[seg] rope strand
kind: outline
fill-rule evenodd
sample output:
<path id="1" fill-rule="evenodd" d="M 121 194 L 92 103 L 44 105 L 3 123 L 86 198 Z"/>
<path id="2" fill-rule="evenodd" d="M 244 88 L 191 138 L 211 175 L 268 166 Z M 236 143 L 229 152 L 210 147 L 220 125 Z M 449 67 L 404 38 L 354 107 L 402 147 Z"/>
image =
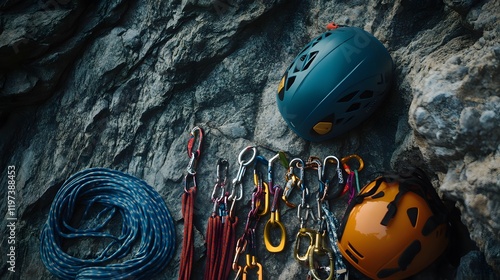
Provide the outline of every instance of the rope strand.
<path id="1" fill-rule="evenodd" d="M 150 186 L 145 182 L 130 175 L 114 170 L 102 168 L 92 168 L 76 173 L 67 180 L 58 191 L 49 211 L 48 218 L 42 230 L 40 249 L 41 258 L 45 266 L 52 274 L 61 279 L 149 279 L 164 269 L 172 258 L 175 248 L 175 230 L 173 220 L 161 196 Z M 92 238 L 97 241 L 112 240 L 95 258 L 79 258 L 71 255 L 63 250 L 61 245 L 68 239 L 83 239 Z M 104 229 L 114 216 L 121 216 L 122 224 L 120 236 L 115 236 Z M 71 226 L 76 218 L 81 204 L 85 207 L 78 227 Z M 90 219 L 101 223 L 95 226 L 81 229 L 82 221 Z M 104 209 L 95 217 L 89 217 L 92 209 L 97 209 L 96 205 Z M 120 263 L 114 261 L 126 256 L 131 257 Z"/>

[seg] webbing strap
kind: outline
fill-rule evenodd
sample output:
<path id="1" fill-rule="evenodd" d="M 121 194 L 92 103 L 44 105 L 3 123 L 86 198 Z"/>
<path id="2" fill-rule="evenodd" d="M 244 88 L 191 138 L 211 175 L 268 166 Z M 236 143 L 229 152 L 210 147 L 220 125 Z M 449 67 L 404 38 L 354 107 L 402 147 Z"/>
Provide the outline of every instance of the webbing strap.
<path id="1" fill-rule="evenodd" d="M 178 280 L 190 280 L 191 274 L 193 257 L 194 249 L 193 226 L 194 202 L 195 202 L 196 186 L 193 186 L 183 193 L 182 198 L 182 214 L 184 221 L 184 236 L 183 241 L 180 261 L 179 276 Z"/>
<path id="2" fill-rule="evenodd" d="M 51 206 L 47 220 L 42 229 L 40 247 L 41 258 L 45 266 L 52 274 L 61 279 L 150 279 L 164 269 L 172 258 L 175 248 L 175 229 L 173 220 L 164 201 L 158 193 L 144 181 L 130 175 L 114 170 L 102 168 L 92 168 L 76 173 L 66 180 L 57 193 Z M 94 241 L 101 242 L 111 241 L 107 247 L 94 256 L 86 258 L 79 258 L 71 255 L 62 248 L 62 244 L 69 240 L 81 240 L 90 238 Z M 121 233 L 118 237 L 110 233 L 108 223 L 113 220 L 122 220 Z M 121 257 L 126 257 L 126 261 L 117 262 Z M 94 216 L 96 209 L 104 209 Z M 83 204 L 84 212 L 80 217 L 80 211 Z"/>

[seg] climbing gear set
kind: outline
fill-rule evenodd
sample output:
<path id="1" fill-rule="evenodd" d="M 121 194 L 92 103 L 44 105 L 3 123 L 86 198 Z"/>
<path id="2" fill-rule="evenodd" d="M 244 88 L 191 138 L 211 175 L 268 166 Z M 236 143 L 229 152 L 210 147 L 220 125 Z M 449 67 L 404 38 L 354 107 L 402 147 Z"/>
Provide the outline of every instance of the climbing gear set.
<path id="1" fill-rule="evenodd" d="M 338 227 L 338 223 L 329 209 L 328 200 L 337 198 L 342 194 L 344 181 L 339 159 L 334 156 L 327 156 L 322 163 L 318 157 L 311 157 L 305 163 L 299 158 L 293 159 L 290 163 L 290 167 L 286 178 L 293 178 L 294 166 L 300 170 L 299 176 L 295 180 L 297 185 L 302 192 L 301 202 L 297 207 L 300 228 L 296 236 L 294 248 L 294 256 L 297 261 L 309 268 L 309 272 L 308 276 L 312 279 L 338 279 L 342 277 L 347 280 L 347 270 L 342 260 L 342 256 L 337 247 L 337 240 L 336 231 Z M 305 170 L 317 170 L 319 187 L 316 195 L 317 213 L 315 216 L 312 209 L 307 202 L 307 198 L 310 192 L 304 181 L 305 180 L 304 173 Z M 335 162 L 336 166 L 333 179 L 329 179 L 326 171 L 331 162 Z M 316 223 L 317 229 L 306 227 L 306 223 L 310 216 Z M 326 265 L 321 265 L 321 260 L 325 258 L 329 259 Z M 306 249 L 303 248 L 303 243 L 308 244 Z M 329 247 L 326 241 L 329 241 Z"/>
<path id="2" fill-rule="evenodd" d="M 280 220 L 280 207 L 279 203 L 280 197 L 282 193 L 282 189 L 280 185 L 274 185 L 273 174 L 274 174 L 273 167 L 274 162 L 280 159 L 286 168 L 289 165 L 283 152 L 279 152 L 271 158 L 268 162 L 268 179 L 269 193 L 273 196 L 272 201 L 270 212 L 270 219 L 266 223 L 264 229 L 264 243 L 267 250 L 272 253 L 277 253 L 283 251 L 286 243 L 286 230 L 283 224 Z M 279 241 L 278 245 L 274 245 L 271 235 L 272 231 L 276 231 L 276 228 L 280 234 Z"/>
<path id="3" fill-rule="evenodd" d="M 354 269 L 373 279 L 402 279 L 414 275 L 429 265 L 443 253 L 449 243 L 449 232 L 446 209 L 436 192 L 430 181 L 422 170 L 414 168 L 398 174 L 386 174 L 377 178 L 365 186 L 347 207 L 339 233 L 339 249 L 344 257 Z"/>
<path id="4" fill-rule="evenodd" d="M 383 101 L 390 89 L 393 72 L 393 62 L 389 53 L 382 43 L 369 33 L 359 28 L 347 26 L 338 26 L 321 34 L 309 42 L 295 58 L 285 71 L 278 86 L 276 97 L 277 106 L 281 115 L 291 130 L 304 139 L 315 142 L 322 141 L 336 137 L 352 129 L 367 119 Z"/>
<path id="5" fill-rule="evenodd" d="M 216 181 L 211 196 L 211 200 L 214 204 L 212 213 L 209 218 L 206 235 L 207 245 L 207 259 L 204 276 L 205 280 L 227 279 L 231 269 L 231 258 L 234 253 L 235 241 L 235 232 L 238 218 L 229 212 L 229 192 L 226 191 L 229 165 L 228 161 L 224 159 L 218 159 L 216 167 Z"/>
<path id="6" fill-rule="evenodd" d="M 193 224 L 194 206 L 197 188 L 196 175 L 196 167 L 201 155 L 201 149 L 203 137 L 203 130 L 197 126 L 191 130 L 187 145 L 187 153 L 189 158 L 189 162 L 186 170 L 186 174 L 184 178 L 184 190 L 181 201 L 182 201 L 182 214 L 184 221 L 184 230 L 182 248 L 180 260 L 179 280 L 189 280 L 191 275 L 194 249 Z M 194 149 L 196 142 L 198 143 L 195 151 Z M 187 183 L 191 180 L 191 184 Z"/>
<path id="7" fill-rule="evenodd" d="M 103 168 L 92 168 L 78 172 L 67 179 L 58 191 L 50 208 L 47 220 L 42 229 L 40 247 L 41 258 L 48 271 L 60 279 L 150 279 L 164 269 L 172 258 L 176 247 L 174 222 L 164 201 L 155 189 L 142 180 L 119 171 Z M 105 245 L 99 254 L 82 258 L 70 254 L 62 247 L 69 240 L 77 241 L 91 239 Z M 111 226 L 110 222 L 121 220 L 121 232 L 114 233 L 117 225 Z M 120 262 L 116 260 L 127 257 L 126 261 Z M 83 215 L 79 208 L 84 205 Z M 103 244 L 111 239 L 109 244 Z"/>

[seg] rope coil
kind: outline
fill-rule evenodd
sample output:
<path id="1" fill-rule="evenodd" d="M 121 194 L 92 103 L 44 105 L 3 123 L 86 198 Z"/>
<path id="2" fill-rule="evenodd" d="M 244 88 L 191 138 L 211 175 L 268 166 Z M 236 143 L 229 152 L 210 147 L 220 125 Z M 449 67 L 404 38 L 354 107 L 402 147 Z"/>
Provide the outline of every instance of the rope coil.
<path id="1" fill-rule="evenodd" d="M 133 176 L 114 170 L 102 168 L 92 168 L 84 170 L 73 175 L 64 183 L 57 193 L 51 206 L 47 221 L 42 229 L 40 250 L 42 262 L 52 274 L 61 279 L 149 279 L 165 268 L 173 256 L 175 248 L 175 229 L 173 220 L 165 203 L 159 194 L 145 182 Z M 65 241 L 91 237 L 101 240 L 113 240 L 94 258 L 80 258 L 70 255 L 62 248 Z M 88 213 L 97 208 L 104 208 L 94 219 L 101 224 L 85 228 L 74 227 L 76 216 L 82 204 L 85 209 L 80 221 L 91 219 Z M 114 216 L 121 216 L 122 225 L 120 236 L 115 236 L 104 229 Z M 127 257 L 122 263 L 115 261 Z"/>

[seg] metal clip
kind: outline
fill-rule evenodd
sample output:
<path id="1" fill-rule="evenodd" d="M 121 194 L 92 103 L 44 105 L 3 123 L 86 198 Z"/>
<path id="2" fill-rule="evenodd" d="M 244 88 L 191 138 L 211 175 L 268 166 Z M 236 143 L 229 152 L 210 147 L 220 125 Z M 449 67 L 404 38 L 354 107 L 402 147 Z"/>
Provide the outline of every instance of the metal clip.
<path id="1" fill-rule="evenodd" d="M 230 200 L 240 200 L 243 196 L 242 180 L 246 170 L 246 167 L 252 163 L 255 157 L 257 152 L 255 147 L 251 146 L 246 146 L 240 153 L 238 157 L 239 169 L 235 179 L 232 180 L 233 186 L 231 193 L 229 197 Z M 250 158 L 246 162 L 244 159 L 245 154 L 250 151 L 252 151 L 252 154 Z M 236 188 L 238 188 L 238 195 L 236 195 Z"/>
<path id="2" fill-rule="evenodd" d="M 218 159 L 217 164 L 216 170 L 217 174 L 216 182 L 213 189 L 211 196 L 212 201 L 214 201 L 223 197 L 225 192 L 225 188 L 227 183 L 227 177 L 228 173 L 229 165 L 228 161 L 224 159 Z M 220 195 L 218 198 L 216 197 L 217 189 L 220 189 Z M 222 178 L 221 176 L 222 173 Z"/>
<path id="3" fill-rule="evenodd" d="M 301 158 L 294 158 L 290 162 L 287 174 L 285 175 L 286 181 L 285 188 L 283 192 L 282 199 L 289 208 L 295 208 L 297 205 L 289 201 L 288 198 L 291 193 L 294 187 L 298 187 L 303 189 L 303 185 L 304 167 L 305 165 Z M 294 164 L 300 170 L 299 176 L 294 175 Z"/>
<path id="4" fill-rule="evenodd" d="M 197 162 L 201 154 L 201 148 L 203 137 L 203 131 L 200 127 L 196 126 L 191 130 L 187 146 L 187 152 L 190 159 L 187 168 L 187 173 L 191 175 L 195 175 L 196 173 L 196 168 Z M 198 137 L 198 144 L 195 151 L 193 153 L 193 149 L 195 142 Z"/>
<path id="5" fill-rule="evenodd" d="M 294 256 L 295 258 L 299 263 L 306 264 L 308 260 L 310 252 L 314 247 L 314 240 L 316 231 L 306 228 L 300 228 L 299 231 L 296 236 L 294 251 Z M 302 238 L 307 238 L 309 242 L 308 248 L 307 249 L 305 253 L 301 255 L 301 239 L 304 239 Z"/>
<path id="6" fill-rule="evenodd" d="M 280 218 L 279 211 L 277 208 L 276 210 L 271 212 L 271 215 L 270 220 L 268 220 L 265 226 L 264 231 L 264 241 L 266 248 L 269 252 L 275 253 L 280 252 L 284 249 L 286 241 L 286 231 L 284 225 L 280 222 Z M 275 247 L 271 241 L 271 230 L 277 228 L 278 228 L 281 233 L 280 241 L 278 245 L 276 246 Z"/>
<path id="7" fill-rule="evenodd" d="M 259 193 L 257 209 L 257 213 L 260 217 L 266 215 L 269 211 L 269 195 L 270 197 L 269 183 L 263 182 L 262 175 L 257 169 L 257 166 L 259 162 L 268 167 L 268 161 L 264 157 L 260 156 L 256 156 L 254 162 L 254 168 L 253 172 L 254 178 L 254 184 L 257 191 Z M 264 203 L 262 205 L 262 199 Z"/>
<path id="8" fill-rule="evenodd" d="M 364 162 L 361 157 L 355 154 L 344 157 L 341 160 L 342 165 L 343 163 L 343 167 L 347 174 L 351 174 L 352 171 L 351 170 L 348 164 L 347 164 L 349 160 L 356 159 L 358 162 L 359 166 L 357 170 L 359 173 L 364 167 Z"/>
<path id="9" fill-rule="evenodd" d="M 328 276 L 325 280 L 332 280 L 334 276 L 335 272 L 334 265 L 334 259 L 332 250 L 325 246 L 325 239 L 326 233 L 324 230 L 323 233 L 317 232 L 315 238 L 315 243 L 312 249 L 308 250 L 308 257 L 309 267 L 312 277 L 317 280 L 323 280 L 319 275 L 317 271 L 317 265 L 315 256 L 327 256 L 329 260 L 328 268 L 327 266 L 324 270 L 328 272 Z"/>
<path id="10" fill-rule="evenodd" d="M 244 268 L 243 271 L 243 278 L 241 279 L 246 280 L 247 278 L 248 270 L 251 269 L 257 268 L 256 274 L 258 280 L 263 280 L 263 269 L 261 264 L 257 262 L 255 262 L 255 265 L 251 266 L 248 265 L 248 261 L 247 264 Z M 253 258 L 255 258 L 254 256 Z"/>
<path id="11" fill-rule="evenodd" d="M 343 177 L 342 170 L 340 166 L 341 161 L 336 157 L 332 155 L 331 156 L 327 156 L 324 160 L 323 165 L 323 179 L 325 183 L 325 189 L 322 195 L 321 196 L 321 201 L 325 200 L 328 192 L 333 181 L 325 178 L 326 176 L 326 172 L 328 163 L 336 162 L 337 183 L 337 187 L 335 190 L 328 198 L 331 199 L 337 198 L 342 194 L 343 188 L 342 184 L 344 183 L 344 179 Z"/>

